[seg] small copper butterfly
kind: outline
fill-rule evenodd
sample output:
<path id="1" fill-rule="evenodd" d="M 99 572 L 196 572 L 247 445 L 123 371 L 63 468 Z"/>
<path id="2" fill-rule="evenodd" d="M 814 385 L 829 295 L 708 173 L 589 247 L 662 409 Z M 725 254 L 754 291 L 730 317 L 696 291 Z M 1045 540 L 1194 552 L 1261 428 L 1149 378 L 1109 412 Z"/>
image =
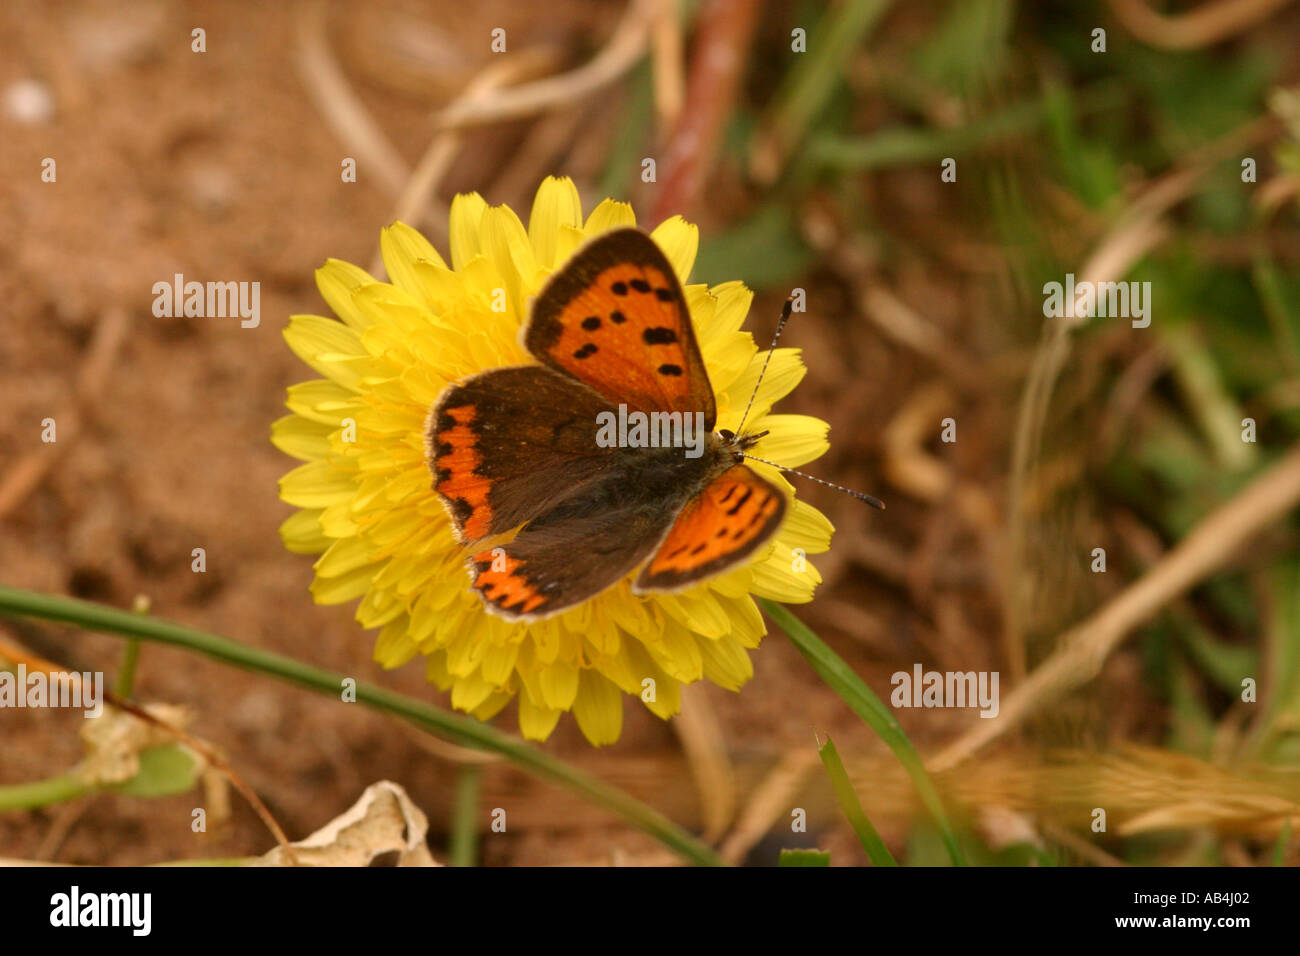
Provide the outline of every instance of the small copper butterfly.
<path id="1" fill-rule="evenodd" d="M 491 611 L 512 620 L 538 620 L 578 605 L 638 570 L 632 586 L 635 593 L 678 590 L 729 569 L 750 556 L 776 533 L 788 509 L 785 493 L 744 464 L 744 452 L 762 436 L 716 431 L 716 403 L 681 286 L 665 255 L 648 235 L 632 227 L 601 234 L 578 251 L 542 288 L 521 331 L 521 343 L 540 364 L 492 369 L 445 388 L 430 413 L 427 440 L 434 487 L 446 506 L 459 541 L 472 547 L 523 526 L 509 542 L 471 554 L 467 563 L 473 587 Z M 696 414 L 703 425 L 703 444 L 691 456 L 680 444 L 663 447 L 621 446 L 597 440 L 601 422 L 627 412 Z"/>

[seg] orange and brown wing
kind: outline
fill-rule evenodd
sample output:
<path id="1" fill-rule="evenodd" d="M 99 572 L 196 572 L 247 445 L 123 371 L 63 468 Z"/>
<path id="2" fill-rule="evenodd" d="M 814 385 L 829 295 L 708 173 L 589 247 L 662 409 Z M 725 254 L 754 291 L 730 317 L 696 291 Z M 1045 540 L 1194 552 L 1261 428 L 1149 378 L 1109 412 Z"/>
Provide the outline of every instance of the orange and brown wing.
<path id="1" fill-rule="evenodd" d="M 650 556 L 672 522 L 672 509 L 647 508 L 643 503 L 628 501 L 614 508 L 599 505 L 620 494 L 616 489 L 594 489 L 597 504 L 583 498 L 568 499 L 528 524 L 509 543 L 473 554 L 468 564 L 473 586 L 493 613 L 510 620 L 534 620 L 544 618 L 586 601 L 630 574 Z M 606 481 L 622 482 L 622 476 L 612 475 Z"/>
<path id="2" fill-rule="evenodd" d="M 538 294 L 522 339 L 526 347 L 542 363 L 577 379 L 611 401 L 644 411 L 704 412 L 706 429 L 712 430 L 716 416 L 713 393 L 694 333 L 683 291 L 669 262 L 651 237 L 635 229 L 626 228 L 605 233 L 578 251 Z"/>
<path id="3" fill-rule="evenodd" d="M 568 378 L 544 367 L 528 366 L 489 370 L 445 389 L 430 415 L 427 435 L 429 464 L 434 476 L 433 486 L 451 515 L 453 530 L 460 541 L 475 542 L 508 531 L 542 514 L 567 497 L 578 494 L 607 473 L 615 450 L 597 445 L 597 416 L 612 409 L 599 395 Z"/>
<path id="4" fill-rule="evenodd" d="M 665 538 L 634 584 L 634 591 L 672 590 L 721 572 L 743 561 L 776 533 L 787 508 L 784 493 L 743 464 L 736 464 L 710 483 L 684 507 Z"/>

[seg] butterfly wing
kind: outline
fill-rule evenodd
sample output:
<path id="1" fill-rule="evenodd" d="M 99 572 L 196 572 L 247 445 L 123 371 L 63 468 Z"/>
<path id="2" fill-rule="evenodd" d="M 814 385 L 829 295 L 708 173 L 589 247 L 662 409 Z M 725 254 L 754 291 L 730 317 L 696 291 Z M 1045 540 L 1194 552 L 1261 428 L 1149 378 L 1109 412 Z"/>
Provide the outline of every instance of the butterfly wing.
<path id="1" fill-rule="evenodd" d="M 670 264 L 652 238 L 634 228 L 624 228 L 605 233 L 578 251 L 565 267 L 553 276 L 534 301 L 531 316 L 522 336 L 525 346 L 542 364 L 580 380 L 610 401 L 643 411 L 705 412 L 705 427 L 711 432 L 717 418 L 713 394 L 694 332 L 683 291 Z"/>
<path id="2" fill-rule="evenodd" d="M 511 543 L 475 554 L 468 560 L 473 586 L 494 613 L 511 620 L 536 620 L 557 613 L 597 595 L 628 575 L 651 554 L 669 526 L 675 511 L 655 502 L 628 502 L 611 507 L 598 487 L 588 496 L 568 500 L 525 526 Z M 603 490 L 618 494 L 611 483 L 622 479 L 612 476 Z"/>
<path id="3" fill-rule="evenodd" d="M 577 494 L 608 470 L 616 450 L 597 446 L 597 414 L 611 410 L 610 405 L 588 387 L 539 365 L 491 370 L 446 388 L 433 408 L 427 429 L 428 457 L 434 476 L 434 488 L 446 504 L 459 540 L 473 542 L 508 531 L 540 515 L 568 496 Z"/>
<path id="4" fill-rule="evenodd" d="M 666 537 L 634 583 L 633 590 L 639 592 L 677 589 L 721 572 L 743 561 L 774 535 L 784 517 L 787 505 L 784 494 L 774 485 L 743 464 L 736 464 L 711 481 L 699 494 L 682 508 Z"/>

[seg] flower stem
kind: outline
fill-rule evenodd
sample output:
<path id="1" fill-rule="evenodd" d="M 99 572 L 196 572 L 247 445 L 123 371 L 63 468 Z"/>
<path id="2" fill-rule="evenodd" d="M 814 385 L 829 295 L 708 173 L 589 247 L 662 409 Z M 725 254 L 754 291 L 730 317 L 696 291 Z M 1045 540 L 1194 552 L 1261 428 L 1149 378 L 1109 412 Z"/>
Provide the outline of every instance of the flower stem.
<path id="1" fill-rule="evenodd" d="M 911 778 L 921 800 L 935 820 L 954 865 L 966 866 L 965 855 L 935 787 L 919 755 L 890 711 L 848 665 L 810 629 L 782 605 L 760 598 L 760 604 L 776 624 L 787 634 L 817 673 L 868 725 L 891 749 Z"/>
<path id="2" fill-rule="evenodd" d="M 64 773 L 53 777 L 27 783 L 0 785 L 0 812 L 5 811 L 34 809 L 68 801 L 84 795 L 91 790 L 74 773 Z"/>
<path id="3" fill-rule="evenodd" d="M 703 865 L 722 865 L 715 852 L 656 810 L 628 794 L 508 734 L 468 717 L 461 717 L 418 700 L 374 685 L 356 682 L 356 701 L 370 708 L 398 716 L 427 731 L 470 747 L 497 753 L 537 777 L 568 787 L 634 824 L 689 861 Z M 150 616 L 145 616 L 89 602 L 0 586 L 0 616 L 37 618 L 79 625 L 92 630 L 187 648 L 235 667 L 271 676 L 340 700 L 345 676 L 302 663 L 297 660 Z"/>
<path id="4" fill-rule="evenodd" d="M 449 865 L 456 867 L 471 867 L 476 865 L 478 845 L 477 822 L 479 810 L 479 788 L 480 766 L 467 762 L 459 768 L 457 774 L 449 856 Z"/>

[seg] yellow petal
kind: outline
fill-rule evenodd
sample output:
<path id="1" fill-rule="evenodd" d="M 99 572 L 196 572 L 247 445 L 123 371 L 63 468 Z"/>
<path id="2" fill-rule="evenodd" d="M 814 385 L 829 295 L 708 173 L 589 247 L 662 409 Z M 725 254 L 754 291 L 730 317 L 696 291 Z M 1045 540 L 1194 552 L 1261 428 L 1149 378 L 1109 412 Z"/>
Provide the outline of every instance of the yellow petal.
<path id="1" fill-rule="evenodd" d="M 518 718 L 521 733 L 527 740 L 545 741 L 553 731 L 562 711 L 537 705 L 526 693 L 521 693 L 519 697 Z"/>
<path id="2" fill-rule="evenodd" d="M 827 437 L 829 426 L 826 422 L 813 416 L 790 414 L 769 414 L 753 422 L 756 432 L 770 432 L 758 441 L 753 450 L 755 456 L 773 461 L 786 467 L 796 467 L 814 460 L 824 454 L 829 448 Z"/>
<path id="3" fill-rule="evenodd" d="M 736 430 L 761 373 L 762 378 L 750 412 L 750 420 L 765 415 L 772 405 L 791 391 L 807 373 L 801 358 L 801 349 L 779 348 L 774 351 L 766 372 L 762 372 L 766 353 L 755 353 L 748 368 L 731 383 L 720 397 L 717 427 Z"/>
<path id="4" fill-rule="evenodd" d="M 821 553 L 829 550 L 834 527 L 828 518 L 813 506 L 801 500 L 794 500 L 780 531 L 780 539 L 790 546 L 802 548 L 806 553 Z"/>
<path id="5" fill-rule="evenodd" d="M 446 669 L 445 662 L 445 653 L 441 651 L 436 651 L 429 654 L 426 660 L 426 680 L 446 692 L 452 687 L 453 679 Z"/>
<path id="6" fill-rule="evenodd" d="M 729 635 L 720 639 L 701 642 L 700 647 L 703 658 L 703 674 L 704 678 L 729 690 L 737 690 L 753 676 L 753 665 L 743 646 L 737 638 Z"/>
<path id="7" fill-rule="evenodd" d="M 553 269 L 558 263 L 557 259 L 560 230 L 564 227 L 576 228 L 582 225 L 581 202 L 576 186 L 570 177 L 547 176 L 539 187 L 535 196 L 529 222 L 528 235 L 533 247 L 537 265 L 545 269 Z"/>
<path id="8" fill-rule="evenodd" d="M 293 414 L 276 420 L 272 425 L 271 442 L 282 452 L 303 461 L 313 461 L 326 458 L 330 451 L 330 435 L 337 426 L 309 420 Z"/>
<path id="9" fill-rule="evenodd" d="M 365 539 L 355 536 L 335 541 L 313 566 L 319 577 L 338 577 L 361 567 L 371 565 L 369 549 Z"/>
<path id="10" fill-rule="evenodd" d="M 356 393 L 328 380 L 317 379 L 293 385 L 288 388 L 286 404 L 292 411 L 306 419 L 339 427 L 343 418 L 355 415 L 361 406 Z"/>
<path id="11" fill-rule="evenodd" d="M 346 360 L 366 356 L 366 351 L 357 332 L 341 322 L 313 315 L 293 315 L 282 334 L 290 347 L 304 362 L 319 373 L 345 387 L 355 390 L 360 383 L 361 373 L 359 366 Z"/>
<path id="12" fill-rule="evenodd" d="M 315 276 L 318 289 L 335 314 L 349 326 L 359 330 L 364 328 L 369 321 L 358 314 L 352 304 L 351 296 L 356 289 L 377 281 L 357 266 L 336 259 L 328 259 L 324 265 L 316 271 Z"/>
<path id="13" fill-rule="evenodd" d="M 481 233 L 482 248 L 505 282 L 507 314 L 513 324 L 520 324 L 525 313 L 525 283 L 530 287 L 538 269 L 532 246 L 522 224 L 514 212 L 506 206 L 491 206 L 483 214 Z"/>
<path id="14" fill-rule="evenodd" d="M 679 214 L 661 222 L 651 233 L 651 237 L 660 247 L 673 266 L 679 280 L 684 286 L 687 282 L 697 255 L 699 243 L 699 231 L 697 226 L 684 220 Z"/>
<path id="15" fill-rule="evenodd" d="M 767 559 L 755 562 L 752 591 L 755 595 L 784 603 L 805 603 L 812 600 L 815 589 L 821 582 L 821 575 L 805 557 L 797 559 L 790 547 L 778 541 Z"/>
<path id="16" fill-rule="evenodd" d="M 454 197 L 450 208 L 449 241 L 453 269 L 460 271 L 467 262 L 482 251 L 480 225 L 487 203 L 477 192 L 465 194 L 459 194 Z"/>
<path id="17" fill-rule="evenodd" d="M 374 576 L 373 568 L 367 565 L 356 569 L 338 577 L 328 578 L 317 577 L 313 580 L 310 590 L 317 603 L 324 604 L 335 604 L 344 603 L 362 596 L 370 586 Z"/>
<path id="18" fill-rule="evenodd" d="M 505 684 L 509 679 L 514 670 L 519 655 L 519 644 L 516 640 L 504 644 L 491 646 L 485 655 L 480 669 L 484 678 L 499 687 Z"/>
<path id="19" fill-rule="evenodd" d="M 411 227 L 399 221 L 381 231 L 381 252 L 386 272 L 393 283 L 418 300 L 424 301 L 426 293 L 414 269 L 417 262 L 425 262 L 446 268 L 442 258 L 424 236 Z"/>
<path id="20" fill-rule="evenodd" d="M 717 304 L 712 321 L 707 331 L 711 334 L 720 334 L 726 332 L 739 332 L 750 310 L 754 294 L 743 282 L 736 280 L 714 286 L 709 289 Z"/>
<path id="21" fill-rule="evenodd" d="M 279 481 L 280 496 L 286 503 L 300 507 L 315 508 L 325 508 L 342 499 L 350 497 L 356 486 L 352 477 L 330 462 L 318 461 L 299 466 L 291 471 Z"/>
<path id="22" fill-rule="evenodd" d="M 381 630 L 373 654 L 373 659 L 386 669 L 393 669 L 409 662 L 418 652 L 418 647 L 409 637 L 409 621 L 404 618 L 393 620 Z"/>
<path id="23" fill-rule="evenodd" d="M 458 678 L 453 686 L 451 701 L 454 708 L 464 711 L 473 711 L 487 700 L 496 690 L 495 686 L 477 673 L 464 677 Z"/>
<path id="24" fill-rule="evenodd" d="M 573 705 L 573 712 L 580 729 L 589 742 L 595 746 L 613 743 L 619 738 L 622 726 L 622 695 L 616 686 L 592 669 L 582 669 L 578 692 Z"/>
<path id="25" fill-rule="evenodd" d="M 754 600 L 750 596 L 746 595 L 740 598 L 730 600 L 728 604 L 733 614 L 733 635 L 744 648 L 757 648 L 766 632 L 764 620 Z"/>
<path id="26" fill-rule="evenodd" d="M 589 215 L 584 228 L 586 235 L 590 238 L 612 229 L 636 225 L 635 214 L 630 204 L 607 198 L 595 207 Z"/>
<path id="27" fill-rule="evenodd" d="M 323 533 L 320 522 L 321 509 L 304 509 L 296 512 L 283 522 L 279 529 L 281 539 L 287 549 L 293 553 L 304 554 L 320 553 L 330 546 L 333 540 Z"/>
<path id="28" fill-rule="evenodd" d="M 682 684 L 662 670 L 653 660 L 640 641 L 633 639 L 624 642 L 626 653 L 623 655 L 633 676 L 632 686 L 625 689 L 640 698 L 646 707 L 662 719 L 667 719 L 680 711 Z"/>
<path id="29" fill-rule="evenodd" d="M 581 227 L 563 226 L 559 231 L 557 238 L 554 267 L 557 268 L 563 265 L 577 250 L 586 240 L 586 235 Z"/>
<path id="30" fill-rule="evenodd" d="M 538 676 L 539 686 L 543 702 L 546 706 L 564 710 L 570 707 L 579 691 L 579 668 L 558 660 L 540 668 Z"/>
<path id="31" fill-rule="evenodd" d="M 472 716 L 481 721 L 489 721 L 512 700 L 514 696 L 512 692 L 498 690 L 472 711 Z"/>

